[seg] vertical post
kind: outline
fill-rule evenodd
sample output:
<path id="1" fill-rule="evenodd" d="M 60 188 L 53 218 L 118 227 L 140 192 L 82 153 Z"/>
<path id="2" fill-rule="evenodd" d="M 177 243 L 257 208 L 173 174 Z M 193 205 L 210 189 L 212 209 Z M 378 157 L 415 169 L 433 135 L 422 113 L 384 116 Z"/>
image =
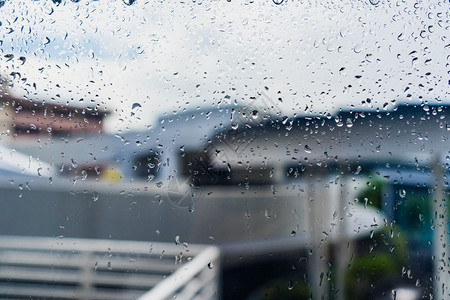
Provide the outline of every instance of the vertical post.
<path id="1" fill-rule="evenodd" d="M 92 266 L 92 262 L 94 262 L 93 253 L 94 252 L 86 251 L 82 253 L 80 270 L 82 275 L 81 280 L 81 286 L 79 291 L 79 295 L 78 295 L 80 299 L 88 299 L 93 296 L 93 292 L 92 287 L 94 280 L 94 271 Z"/>
<path id="2" fill-rule="evenodd" d="M 345 299 L 345 277 L 346 269 L 350 256 L 349 241 L 347 237 L 347 219 L 345 215 L 345 210 L 348 204 L 348 196 L 346 184 L 346 180 L 347 170 L 345 166 L 341 164 L 340 169 L 340 177 L 338 181 L 339 199 L 337 203 L 338 217 L 337 223 L 338 225 L 338 238 L 336 242 L 336 249 L 335 253 L 336 261 L 336 289 L 338 292 L 336 299 L 341 300 Z"/>
<path id="3" fill-rule="evenodd" d="M 385 214 L 389 221 L 393 221 L 395 217 L 395 208 L 394 210 L 395 204 L 395 200 L 394 196 L 395 192 L 395 188 L 394 184 L 387 184 L 383 186 L 382 191 L 382 212 Z"/>
<path id="4" fill-rule="evenodd" d="M 443 168 L 441 162 L 441 155 L 436 155 L 432 167 L 434 176 L 435 186 L 433 201 L 433 217 L 434 223 L 433 244 L 434 250 L 433 248 L 434 259 L 433 263 L 434 281 L 434 299 L 439 300 L 449 299 L 449 277 L 448 273 L 450 269 L 448 265 L 448 261 L 446 249 L 448 247 L 447 226 L 448 220 L 446 199 L 444 189 L 444 177 Z"/>
<path id="5" fill-rule="evenodd" d="M 308 281 L 310 282 L 312 290 L 312 299 L 325 299 L 327 290 L 327 265 L 328 261 L 327 248 L 327 244 L 323 237 L 325 219 L 327 215 L 325 209 L 328 206 L 324 203 L 326 198 L 324 196 L 325 188 L 323 185 L 323 177 L 320 173 L 316 172 L 308 174 L 308 200 L 310 209 L 309 216 L 310 247 L 310 258 L 308 262 Z"/>

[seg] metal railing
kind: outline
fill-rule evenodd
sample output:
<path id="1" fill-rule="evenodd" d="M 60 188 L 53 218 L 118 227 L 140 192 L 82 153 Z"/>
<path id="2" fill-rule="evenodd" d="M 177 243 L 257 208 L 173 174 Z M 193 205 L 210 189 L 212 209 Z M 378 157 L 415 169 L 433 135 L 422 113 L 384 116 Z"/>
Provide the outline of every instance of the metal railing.
<path id="1" fill-rule="evenodd" d="M 208 299 L 219 299 L 218 288 L 218 281 L 220 264 L 219 257 L 219 250 L 214 247 L 208 247 L 195 257 L 187 264 L 179 268 L 176 272 L 156 286 L 140 298 L 140 300 L 156 300 L 171 299 L 186 300 L 195 299 L 199 300 Z"/>
<path id="2" fill-rule="evenodd" d="M 216 248 L 196 245 L 124 241 L 98 240 L 60 238 L 20 237 L 0 236 L 0 297 L 16 298 L 101 299 L 136 299 L 142 296 L 142 299 L 166 299 L 176 294 L 178 299 L 218 299 L 219 252 Z"/>

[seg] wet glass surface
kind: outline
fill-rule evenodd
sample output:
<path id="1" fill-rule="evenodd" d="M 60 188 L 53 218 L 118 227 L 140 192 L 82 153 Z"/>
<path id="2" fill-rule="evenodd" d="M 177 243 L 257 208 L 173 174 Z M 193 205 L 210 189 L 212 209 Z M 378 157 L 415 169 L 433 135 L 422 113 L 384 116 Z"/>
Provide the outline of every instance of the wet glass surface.
<path id="1" fill-rule="evenodd" d="M 443 299 L 449 298 L 448 219 L 450 145 L 449 54 L 449 1 L 265 1 L 186 1 L 0 0 L 0 298 L 155 299 L 356 299 Z"/>

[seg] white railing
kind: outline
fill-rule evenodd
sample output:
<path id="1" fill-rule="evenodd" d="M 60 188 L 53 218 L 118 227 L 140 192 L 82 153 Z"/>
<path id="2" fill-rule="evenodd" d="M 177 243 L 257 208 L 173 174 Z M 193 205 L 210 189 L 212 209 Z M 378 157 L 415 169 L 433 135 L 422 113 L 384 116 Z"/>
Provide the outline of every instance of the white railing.
<path id="1" fill-rule="evenodd" d="M 140 298 L 140 300 L 155 300 L 176 299 L 180 300 L 201 299 L 219 299 L 218 289 L 219 267 L 219 252 L 217 248 L 213 247 L 208 247 L 195 257 L 188 263 L 181 267 L 173 274 L 160 283 Z"/>
<path id="2" fill-rule="evenodd" d="M 167 299 L 177 294 L 177 299 L 219 299 L 218 289 L 219 269 L 219 252 L 216 248 L 195 245 L 126 241 L 97 240 L 57 238 L 20 237 L 0 236 L 0 298 L 18 298 L 27 297 L 36 298 L 83 299 L 136 299 L 142 296 L 142 299 Z"/>

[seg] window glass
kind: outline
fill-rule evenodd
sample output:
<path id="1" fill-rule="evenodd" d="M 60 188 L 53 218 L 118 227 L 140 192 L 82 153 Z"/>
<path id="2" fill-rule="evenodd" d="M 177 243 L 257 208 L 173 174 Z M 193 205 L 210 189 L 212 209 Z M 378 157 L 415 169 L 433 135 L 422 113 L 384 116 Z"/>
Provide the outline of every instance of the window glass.
<path id="1" fill-rule="evenodd" d="M 372 0 L 353 1 L 237 0 L 216 1 L 76 0 L 0 0 L 0 298 L 159 299 L 442 299 L 450 298 L 448 245 L 449 233 L 450 106 L 449 94 L 449 2 Z"/>

